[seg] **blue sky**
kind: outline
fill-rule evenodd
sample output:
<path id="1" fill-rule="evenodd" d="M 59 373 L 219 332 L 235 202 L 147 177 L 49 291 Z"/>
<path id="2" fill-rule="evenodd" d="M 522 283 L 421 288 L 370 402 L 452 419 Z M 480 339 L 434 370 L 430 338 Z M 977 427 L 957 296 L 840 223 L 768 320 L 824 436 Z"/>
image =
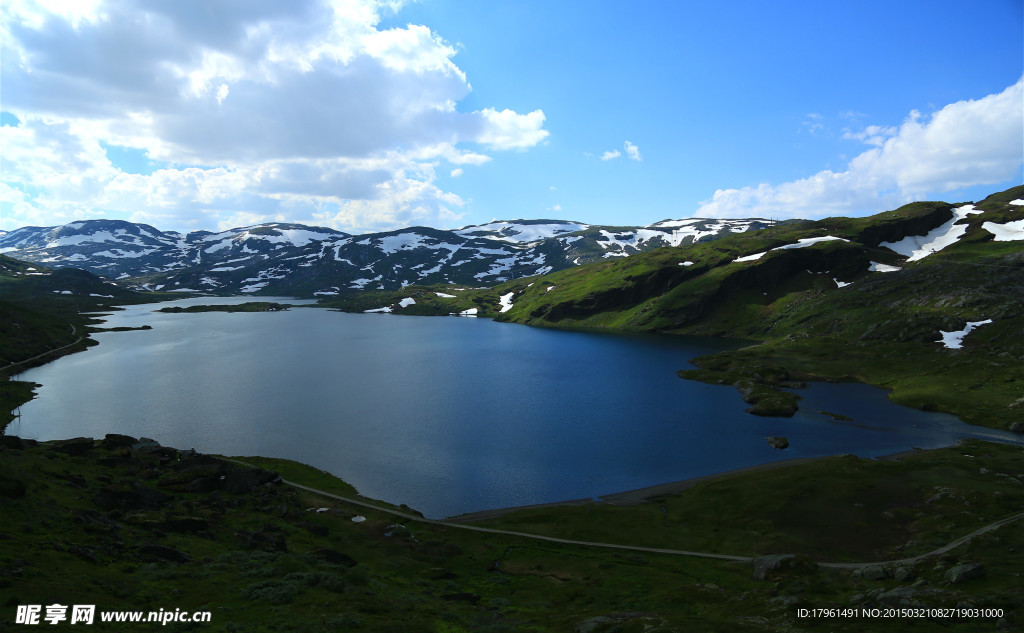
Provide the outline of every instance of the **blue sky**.
<path id="1" fill-rule="evenodd" d="M 559 218 L 609 225 L 644 224 L 671 217 L 816 217 L 873 213 L 919 199 L 974 200 L 1024 181 L 1024 28 L 1019 0 L 860 2 L 530 2 L 430 0 L 415 2 L 246 0 L 161 3 L 141 0 L 54 2 L 3 4 L 0 73 L 0 230 L 102 217 L 146 222 L 165 230 L 220 229 L 269 221 L 302 222 L 357 232 L 420 225 L 450 228 L 497 219 Z"/>

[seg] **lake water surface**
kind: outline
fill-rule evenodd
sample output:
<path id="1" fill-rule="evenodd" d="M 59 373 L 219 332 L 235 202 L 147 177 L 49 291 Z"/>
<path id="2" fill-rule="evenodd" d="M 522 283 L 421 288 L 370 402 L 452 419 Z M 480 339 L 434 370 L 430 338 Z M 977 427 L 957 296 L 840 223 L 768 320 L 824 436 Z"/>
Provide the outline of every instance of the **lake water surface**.
<path id="1" fill-rule="evenodd" d="M 598 496 L 782 459 L 851 453 L 868 458 L 910 449 L 946 446 L 968 436 L 1014 441 L 1012 434 L 965 425 L 952 416 L 902 408 L 890 403 L 883 391 L 859 384 L 816 384 L 802 391 L 801 411 L 791 420 L 751 417 L 735 389 L 680 380 L 674 371 L 689 366 L 686 359 L 723 348 L 722 341 L 653 335 L 628 336 L 549 330 L 468 318 L 350 314 L 300 307 L 286 312 L 167 314 L 152 311 L 164 305 L 130 306 L 107 319 L 106 327 L 152 325 L 152 330 L 94 334 L 101 345 L 25 372 L 18 378 L 43 383 L 37 399 L 23 406 L 7 433 L 40 440 L 119 433 L 153 438 L 166 445 L 228 455 L 261 455 L 297 459 L 342 477 L 366 496 L 406 504 L 433 518 L 486 509 Z M 787 435 L 792 446 L 783 452 L 766 445 L 766 435 Z M 240 302 L 245 298 L 202 298 L 173 302 L 178 305 Z M 833 421 L 823 410 L 850 416 L 853 422 Z"/>

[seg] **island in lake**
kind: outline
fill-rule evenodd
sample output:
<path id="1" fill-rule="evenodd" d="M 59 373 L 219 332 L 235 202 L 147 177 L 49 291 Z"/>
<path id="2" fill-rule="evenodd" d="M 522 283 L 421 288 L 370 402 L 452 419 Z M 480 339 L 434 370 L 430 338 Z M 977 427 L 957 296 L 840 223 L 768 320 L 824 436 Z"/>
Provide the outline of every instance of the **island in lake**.
<path id="1" fill-rule="evenodd" d="M 268 312 L 285 311 L 289 309 L 289 305 L 272 302 L 247 302 L 242 304 L 230 305 L 208 305 L 178 306 L 172 306 L 161 308 L 157 311 L 171 313 L 188 313 L 211 312 Z"/>

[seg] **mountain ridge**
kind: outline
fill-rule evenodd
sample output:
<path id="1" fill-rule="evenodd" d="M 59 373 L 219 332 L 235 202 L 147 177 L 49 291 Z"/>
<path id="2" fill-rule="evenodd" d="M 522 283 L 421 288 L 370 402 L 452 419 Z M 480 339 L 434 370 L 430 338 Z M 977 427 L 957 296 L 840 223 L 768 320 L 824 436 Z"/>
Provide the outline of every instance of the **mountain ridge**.
<path id="1" fill-rule="evenodd" d="M 121 220 L 84 220 L 54 227 L 23 227 L 0 236 L 0 252 L 16 258 L 53 267 L 76 267 L 143 290 L 186 290 L 229 294 L 248 293 L 324 296 L 368 289 L 391 290 L 414 284 L 448 283 L 481 286 L 554 271 L 609 258 L 626 256 L 664 246 L 699 242 L 770 225 L 765 219 L 723 220 L 690 218 L 641 227 L 608 227 L 563 220 L 523 220 L 497 221 L 450 230 L 419 226 L 357 235 L 326 228 L 290 223 L 268 223 L 213 232 L 196 231 L 185 234 Z"/>

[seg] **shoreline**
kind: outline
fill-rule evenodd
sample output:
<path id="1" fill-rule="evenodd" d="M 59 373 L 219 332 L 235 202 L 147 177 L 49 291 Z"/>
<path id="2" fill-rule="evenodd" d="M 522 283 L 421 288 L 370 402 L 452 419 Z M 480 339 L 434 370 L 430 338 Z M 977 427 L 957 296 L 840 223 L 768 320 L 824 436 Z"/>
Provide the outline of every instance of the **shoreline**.
<path id="1" fill-rule="evenodd" d="M 585 498 L 491 509 L 461 514 L 440 519 L 441 522 L 462 523 L 481 521 L 498 518 L 516 511 L 566 506 L 575 506 L 591 504 L 622 506 L 632 506 L 650 502 L 655 497 L 680 493 L 701 483 L 732 476 L 776 469 L 838 456 L 839 455 L 816 457 L 798 457 L 748 466 L 710 474 L 605 495 L 595 498 Z M 934 449 L 912 449 L 868 459 L 895 461 Z"/>

